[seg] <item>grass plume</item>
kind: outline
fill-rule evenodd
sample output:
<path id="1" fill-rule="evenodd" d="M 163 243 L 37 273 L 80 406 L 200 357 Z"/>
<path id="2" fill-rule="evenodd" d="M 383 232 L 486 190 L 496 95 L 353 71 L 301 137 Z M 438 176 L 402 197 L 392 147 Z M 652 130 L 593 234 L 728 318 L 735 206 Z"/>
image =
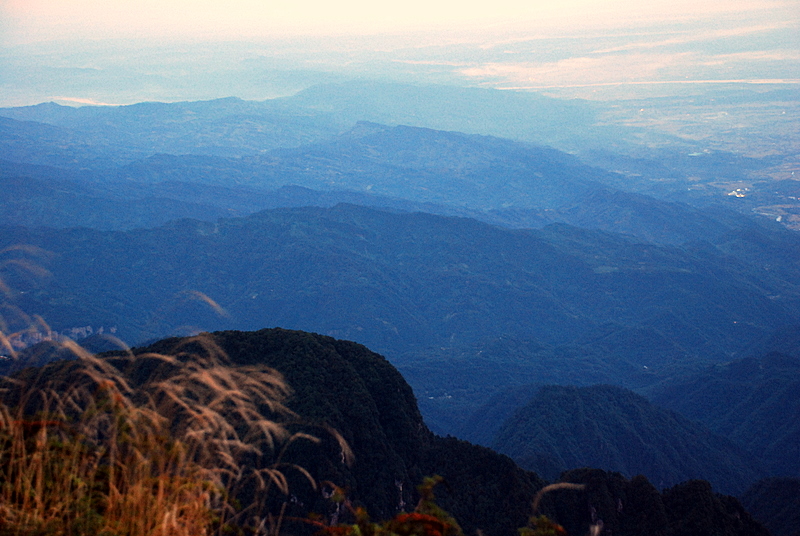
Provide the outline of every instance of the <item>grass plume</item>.
<path id="1" fill-rule="evenodd" d="M 210 335 L 201 335 L 184 341 L 170 355 L 152 353 L 135 356 L 129 352 L 110 358 L 94 357 L 72 341 L 62 342 L 78 359 L 24 372 L 2 381 L 4 405 L 0 405 L 0 535 L 74 535 L 95 534 L 171 536 L 212 534 L 235 522 L 237 526 L 264 526 L 261 508 L 233 508 L 236 491 L 246 482 L 266 496 L 272 489 L 288 493 L 286 469 L 296 470 L 314 482 L 302 468 L 282 465 L 274 457 L 280 446 L 311 438 L 302 434 L 292 437 L 282 423 L 295 417 L 283 403 L 291 392 L 279 373 L 266 367 L 231 366 Z"/>

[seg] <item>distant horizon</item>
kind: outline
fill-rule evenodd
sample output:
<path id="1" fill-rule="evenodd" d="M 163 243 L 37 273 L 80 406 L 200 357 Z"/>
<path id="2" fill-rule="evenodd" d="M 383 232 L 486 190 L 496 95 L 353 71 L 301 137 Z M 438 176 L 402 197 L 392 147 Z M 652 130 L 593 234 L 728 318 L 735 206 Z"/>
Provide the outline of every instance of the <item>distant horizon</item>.
<path id="1" fill-rule="evenodd" d="M 14 45 L 59 39 L 101 39 L 123 37 L 140 37 L 167 40 L 192 38 L 205 40 L 256 39 L 293 36 L 358 36 L 423 32 L 509 35 L 520 31 L 547 35 L 615 28 L 634 28 L 657 24 L 707 20 L 714 26 L 730 16 L 745 20 L 761 20 L 770 12 L 791 12 L 799 5 L 795 0 L 712 0 L 701 3 L 685 0 L 654 0 L 645 4 L 631 0 L 563 0 L 557 3 L 544 1 L 523 3 L 512 0 L 498 0 L 489 5 L 478 1 L 435 0 L 408 0 L 401 4 L 377 4 L 360 0 L 343 0 L 334 4 L 320 0 L 273 0 L 267 3 L 256 0 L 232 0 L 223 4 L 206 0 L 122 0 L 112 3 L 95 0 L 4 0 L 0 5 L 3 22 L 3 40 Z"/>
<path id="2" fill-rule="evenodd" d="M 222 5 L 174 0 L 106 3 L 93 0 L 5 0 L 0 6 L 0 106 L 22 106 L 55 100 L 68 103 L 125 105 L 145 101 L 176 102 L 236 96 L 251 101 L 291 95 L 315 84 L 361 79 L 541 92 L 550 96 L 602 100 L 677 95 L 711 85 L 762 87 L 800 84 L 800 0 L 695 3 L 662 1 L 644 6 L 625 0 L 574 0 L 560 5 L 542 2 L 525 6 L 503 1 L 494 4 L 414 1 L 384 12 L 368 3 L 350 1 L 337 4 L 273 2 L 269 12 L 260 2 L 241 0 Z"/>
<path id="3" fill-rule="evenodd" d="M 629 82 L 616 82 L 551 86 L 506 87 L 492 88 L 462 85 L 456 87 L 483 89 L 492 89 L 500 91 L 513 91 L 530 92 L 553 98 L 588 100 L 584 98 L 557 94 L 553 91 L 564 90 L 564 94 L 572 89 L 601 88 L 625 86 L 719 86 L 719 90 L 743 91 L 750 86 L 754 86 L 769 90 L 783 89 L 800 85 L 800 79 L 788 80 L 712 80 Z M 309 88 L 326 84 L 322 82 L 289 93 L 262 98 L 244 98 L 237 95 L 230 95 L 191 99 L 141 100 L 115 103 L 95 101 L 85 98 L 53 95 L 37 102 L 17 105 L 0 105 L 3 108 L 11 108 L 54 104 L 70 107 L 92 106 L 97 107 L 122 107 L 148 103 L 176 104 L 183 102 L 203 102 L 228 99 L 237 99 L 248 102 L 261 102 L 294 96 Z M 641 95 L 640 99 L 658 98 L 663 95 Z M 408 83 L 417 86 L 434 86 L 438 84 L 426 84 Z M 669 95 L 677 97 L 682 95 L 674 91 Z M 688 94 L 683 95 L 701 94 L 690 90 Z M 358 82 L 360 79 L 352 79 L 345 82 Z M 611 97 L 607 100 L 617 100 Z"/>

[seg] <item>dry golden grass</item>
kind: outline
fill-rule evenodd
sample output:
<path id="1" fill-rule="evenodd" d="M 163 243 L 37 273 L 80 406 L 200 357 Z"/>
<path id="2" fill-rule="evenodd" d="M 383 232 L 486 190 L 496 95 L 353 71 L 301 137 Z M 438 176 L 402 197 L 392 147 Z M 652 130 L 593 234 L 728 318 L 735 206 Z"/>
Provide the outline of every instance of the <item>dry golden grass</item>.
<path id="1" fill-rule="evenodd" d="M 202 335 L 187 340 L 171 355 L 149 354 L 102 359 L 89 354 L 71 341 L 63 342 L 77 357 L 76 361 L 29 371 L 4 382 L 4 399 L 12 405 L 0 405 L 0 534 L 13 534 L 171 536 L 212 534 L 231 524 L 253 527 L 255 533 L 274 531 L 279 526 L 257 507 L 235 509 L 230 499 L 244 482 L 254 483 L 262 499 L 272 490 L 289 493 L 285 469 L 297 470 L 313 483 L 311 476 L 300 467 L 281 465 L 278 447 L 299 439 L 315 439 L 305 434 L 290 435 L 282 423 L 294 417 L 283 403 L 290 392 L 281 375 L 266 367 L 232 367 L 209 335 Z M 151 372 L 143 383 L 132 387 L 129 375 L 144 366 Z M 259 465 L 265 458 L 273 461 Z"/>
<path id="2" fill-rule="evenodd" d="M 109 536 L 195 536 L 245 530 L 251 535 L 280 533 L 283 510 L 269 513 L 265 507 L 272 493 L 289 494 L 288 471 L 296 472 L 316 487 L 314 479 L 304 468 L 282 461 L 288 447 L 297 441 L 319 441 L 306 433 L 290 433 L 284 425 L 298 419 L 284 404 L 291 391 L 278 371 L 262 366 L 235 366 L 208 333 L 180 340 L 166 353 L 134 354 L 122 344 L 119 354 L 102 358 L 90 354 L 74 342 L 54 334 L 42 318 L 25 314 L 16 304 L 19 284 L 31 289 L 52 276 L 38 264 L 53 258 L 49 252 L 31 246 L 16 246 L 0 250 L 0 353 L 16 361 L 20 356 L 13 342 L 26 332 L 52 339 L 58 355 L 70 354 L 73 360 L 25 370 L 0 380 L 0 535 Z M 340 444 L 343 461 L 351 461 L 352 451 L 338 432 L 325 428 Z M 188 292 L 188 298 L 202 301 L 219 314 L 225 313 L 214 301 L 199 292 Z M 244 496 L 251 504 L 238 504 Z"/>

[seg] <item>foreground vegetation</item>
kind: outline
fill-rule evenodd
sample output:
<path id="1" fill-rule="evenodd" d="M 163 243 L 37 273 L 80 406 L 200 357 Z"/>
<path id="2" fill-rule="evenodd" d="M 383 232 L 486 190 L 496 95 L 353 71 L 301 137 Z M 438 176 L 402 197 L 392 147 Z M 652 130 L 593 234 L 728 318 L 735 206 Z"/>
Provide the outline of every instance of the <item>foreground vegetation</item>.
<path id="1" fill-rule="evenodd" d="M 767 535 L 734 498 L 717 495 L 706 481 L 690 481 L 660 492 L 641 475 L 632 479 L 596 469 L 568 470 L 553 487 L 496 452 L 453 438 L 436 437 L 425 428 L 409 387 L 389 362 L 358 344 L 302 332 L 274 329 L 255 332 L 226 332 L 162 341 L 150 347 L 93 356 L 74 348 L 78 358 L 23 370 L 4 381 L 2 504 L 0 534 L 45 535 L 313 534 L 321 529 L 326 536 L 406 535 L 413 536 L 513 535 L 522 527 L 524 536 L 602 532 L 632 536 L 725 535 Z M 414 485 L 433 473 L 443 475 L 433 502 L 431 481 L 415 492 Z M 543 490 L 549 490 L 532 508 L 532 498 Z"/>
<path id="2" fill-rule="evenodd" d="M 280 534 L 289 492 L 288 469 L 302 474 L 316 490 L 317 482 L 302 466 L 282 462 L 281 457 L 289 444 L 298 439 L 319 442 L 315 437 L 301 433 L 290 434 L 286 423 L 297 417 L 283 404 L 290 391 L 280 374 L 266 367 L 234 367 L 208 334 L 183 340 L 172 355 L 150 352 L 103 359 L 91 355 L 73 343 L 65 343 L 76 359 L 57 368 L 27 369 L 2 383 L 6 404 L 0 405 L 0 535 L 119 535 Z M 363 506 L 354 507 L 336 484 L 327 483 L 334 491 L 328 496 L 336 506 L 336 515 L 329 518 L 311 514 L 305 521 L 309 529 L 333 536 L 378 535 L 463 536 L 457 521 L 433 502 L 433 488 L 442 477 L 427 479 L 419 489 L 420 500 L 412 513 L 402 512 L 382 523 L 373 523 Z M 557 525 L 542 517 L 525 533 L 531 536 L 550 534 Z M 281 509 L 274 514 L 265 503 L 273 488 L 284 497 Z M 347 459 L 353 455 L 339 435 L 331 430 Z M 136 375 L 146 369 L 148 377 L 135 389 Z M 353 518 L 354 524 L 336 524 L 340 516 Z M 242 493 L 244 488 L 255 484 L 255 493 Z M 245 505 L 239 500 L 246 495 L 252 501 Z"/>
<path id="3" fill-rule="evenodd" d="M 281 422 L 292 415 L 283 402 L 290 391 L 280 375 L 267 367 L 226 367 L 222 353 L 207 336 L 187 340 L 193 351 L 167 355 L 152 353 L 136 357 L 137 365 L 160 371 L 135 391 L 121 370 L 133 361 L 133 354 L 112 361 L 99 359 L 70 344 L 78 358 L 57 374 L 51 369 L 30 369 L 4 381 L 4 398 L 11 404 L 0 406 L 0 530 L 4 534 L 31 534 L 198 535 L 219 531 L 233 523 L 243 527 L 265 525 L 258 508 L 236 509 L 235 495 L 242 484 L 252 485 L 265 494 L 272 487 L 287 493 L 287 484 L 281 464 L 259 465 L 252 460 L 272 455 L 276 447 L 293 439 Z"/>

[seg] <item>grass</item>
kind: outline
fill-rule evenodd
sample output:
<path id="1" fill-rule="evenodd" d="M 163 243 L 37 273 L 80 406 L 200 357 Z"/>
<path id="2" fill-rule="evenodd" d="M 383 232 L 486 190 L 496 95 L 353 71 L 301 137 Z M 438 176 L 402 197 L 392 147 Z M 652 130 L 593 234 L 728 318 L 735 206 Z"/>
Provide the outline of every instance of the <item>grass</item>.
<path id="1" fill-rule="evenodd" d="M 181 340 L 168 354 L 134 354 L 127 349 L 112 357 L 95 357 L 68 338 L 52 341 L 59 356 L 70 355 L 74 360 L 24 370 L 0 380 L 0 535 L 193 536 L 240 532 L 251 534 L 278 534 L 281 514 L 271 515 L 265 506 L 273 493 L 289 494 L 287 471 L 299 472 L 315 487 L 314 479 L 302 467 L 282 462 L 283 452 L 296 440 L 318 441 L 305 433 L 290 433 L 284 425 L 298 418 L 284 404 L 291 391 L 279 372 L 264 366 L 235 366 L 207 333 Z M 22 288 L 33 292 L 53 276 L 42 266 L 53 258 L 49 252 L 30 246 L 14 246 L 0 250 L 0 354 L 17 361 L 16 341 L 25 333 L 52 334 L 43 318 L 28 315 L 16 305 Z M 330 430 L 349 459 L 353 454 L 339 434 Z"/>
<path id="2" fill-rule="evenodd" d="M 23 370 L 11 377 L 0 378 L 0 536 L 191 536 L 240 534 L 279 536 L 287 502 L 276 512 L 270 512 L 266 504 L 274 492 L 289 496 L 288 470 L 300 473 L 316 488 L 316 481 L 303 467 L 282 462 L 284 452 L 296 440 L 318 441 L 304 432 L 291 434 L 285 425 L 298 419 L 284 404 L 291 392 L 280 373 L 265 366 L 238 366 L 230 362 L 210 334 L 181 339 L 169 353 L 134 354 L 129 350 L 107 357 L 94 356 L 69 339 L 54 342 L 61 355 L 70 354 L 76 359 Z M 339 526 L 326 521 L 305 520 L 326 536 L 464 536 L 458 522 L 434 503 L 433 488 L 440 479 L 431 477 L 419 488 L 420 502 L 412 513 L 401 513 L 382 523 L 372 523 L 364 509 L 348 507 L 356 524 Z M 43 318 L 27 316 L 13 304 L 16 293 L 6 282 L 10 273 L 17 279 L 43 279 L 50 275 L 22 257 L 6 257 L 10 254 L 41 256 L 43 252 L 26 247 L 0 250 L 0 315 L 0 351 L 18 359 L 13 341 L 23 330 L 51 333 Z M 541 515 L 520 531 L 521 536 L 560 536 L 564 529 Z M 344 462 L 352 462 L 352 451 L 337 431 L 324 427 L 339 442 Z M 543 489 L 534 501 L 534 512 L 543 492 L 578 485 L 558 484 Z M 349 506 L 339 488 L 339 501 Z"/>
<path id="3" fill-rule="evenodd" d="M 286 469 L 296 470 L 313 480 L 301 467 L 282 465 L 276 455 L 282 446 L 299 439 L 315 439 L 304 434 L 290 435 L 283 423 L 295 417 L 284 403 L 290 391 L 280 374 L 270 368 L 232 366 L 209 335 L 185 339 L 173 354 L 124 355 L 105 360 L 89 354 L 71 341 L 64 342 L 78 359 L 24 372 L 3 381 L 3 403 L 0 407 L 0 535 L 197 535 L 221 533 L 234 527 L 248 527 L 251 533 L 268 533 L 277 525 L 263 516 L 262 504 L 235 508 L 237 492 L 246 484 L 256 489 L 262 502 L 273 491 L 288 493 Z M 136 376 L 145 377 L 138 385 L 131 384 Z"/>

